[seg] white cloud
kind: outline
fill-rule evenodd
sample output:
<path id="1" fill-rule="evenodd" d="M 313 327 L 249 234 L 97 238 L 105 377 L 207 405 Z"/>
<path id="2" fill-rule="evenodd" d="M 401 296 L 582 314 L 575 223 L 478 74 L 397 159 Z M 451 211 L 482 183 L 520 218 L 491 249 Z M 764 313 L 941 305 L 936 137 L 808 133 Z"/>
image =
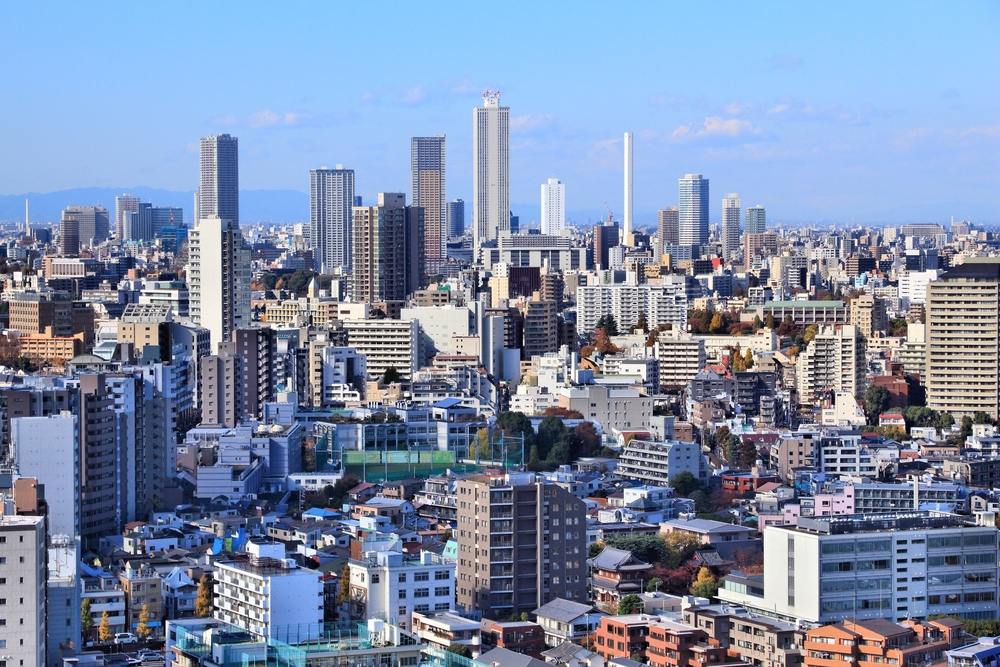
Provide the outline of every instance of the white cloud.
<path id="1" fill-rule="evenodd" d="M 677 127 L 671 134 L 671 138 L 680 142 L 694 141 L 719 138 L 727 139 L 748 138 L 767 139 L 771 136 L 763 129 L 754 125 L 748 120 L 733 118 L 726 119 L 718 116 L 705 118 L 700 128 L 694 129 L 691 123 Z"/>
<path id="2" fill-rule="evenodd" d="M 654 94 L 649 96 L 649 103 L 655 106 L 665 106 L 663 107 L 680 106 L 688 103 L 688 99 L 682 96 L 673 96 L 663 93 Z"/>
<path id="3" fill-rule="evenodd" d="M 263 110 L 250 115 L 247 120 L 247 124 L 254 129 L 279 126 L 288 127 L 300 124 L 306 117 L 303 113 L 291 112 L 277 113 L 269 110 Z"/>
<path id="4" fill-rule="evenodd" d="M 803 65 L 803 59 L 797 54 L 781 54 L 773 56 L 770 60 L 774 67 L 780 69 L 793 69 Z"/>
<path id="5" fill-rule="evenodd" d="M 510 121 L 510 125 L 512 133 L 523 134 L 529 134 L 542 132 L 551 128 L 554 124 L 555 116 L 550 114 L 529 114 L 525 115 L 512 117 Z"/>

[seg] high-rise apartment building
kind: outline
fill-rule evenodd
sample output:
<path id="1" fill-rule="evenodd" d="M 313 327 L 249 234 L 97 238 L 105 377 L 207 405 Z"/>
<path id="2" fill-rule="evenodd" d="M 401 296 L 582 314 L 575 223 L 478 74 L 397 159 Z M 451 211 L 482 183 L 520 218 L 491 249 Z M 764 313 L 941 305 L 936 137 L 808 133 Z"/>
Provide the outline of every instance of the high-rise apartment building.
<path id="1" fill-rule="evenodd" d="M 868 294 L 853 298 L 850 303 L 850 314 L 851 324 L 855 325 L 866 339 L 871 339 L 874 333 L 885 333 L 888 325 L 888 320 L 885 299 Z"/>
<path id="2" fill-rule="evenodd" d="M 314 169 L 310 171 L 310 242 L 313 249 L 316 270 L 323 274 L 350 271 L 352 264 L 352 208 L 355 204 L 355 175 L 353 169 L 344 169 L 342 165 L 337 165 L 335 169 Z"/>
<path id="3" fill-rule="evenodd" d="M 487 478 L 469 478 L 458 482 L 458 564 L 456 572 L 457 604 L 468 610 L 480 610 L 487 618 L 506 618 L 514 614 L 528 613 L 557 598 L 585 603 L 587 586 L 586 510 L 583 502 L 559 486 L 538 481 L 533 473 L 511 473 L 503 477 Z"/>
<path id="4" fill-rule="evenodd" d="M 2 515 L 0 519 L 0 559 L 4 564 L 4 609 L 0 614 L 4 644 L 0 651 L 0 660 L 9 665 L 28 665 L 39 666 L 52 664 L 46 657 L 47 642 L 46 581 L 48 573 L 45 522 L 44 516 Z"/>
<path id="5" fill-rule="evenodd" d="M 129 194 L 124 194 L 115 198 L 115 234 L 118 239 L 124 238 L 125 229 L 124 224 L 124 213 L 137 211 L 140 198 Z"/>
<path id="6" fill-rule="evenodd" d="M 18 417 L 10 419 L 10 439 L 18 476 L 36 478 L 45 488 L 45 498 L 49 511 L 49 532 L 53 535 L 64 535 L 74 539 L 80 535 L 80 498 L 81 456 L 79 418 L 69 413 L 44 416 Z"/>
<path id="7" fill-rule="evenodd" d="M 559 338 L 558 331 L 559 327 L 558 308 L 555 299 L 544 299 L 539 291 L 535 291 L 531 300 L 525 304 L 522 356 L 525 360 L 529 360 L 534 356 L 542 356 L 550 352 L 558 352 L 559 346 Z"/>
<path id="8" fill-rule="evenodd" d="M 240 329 L 235 332 L 234 338 L 238 354 L 243 358 L 244 372 L 243 391 L 244 415 L 263 420 L 264 404 L 276 400 L 276 389 L 273 380 L 276 374 L 277 354 L 277 338 L 276 331 L 268 326 L 264 328 Z"/>
<path id="9" fill-rule="evenodd" d="M 81 504 L 82 508 L 81 535 L 88 544 L 96 546 L 98 539 L 119 532 L 125 523 L 124 514 L 119 503 L 120 484 L 124 475 L 132 474 L 126 469 L 120 468 L 121 455 L 114 398 L 106 383 L 104 374 L 84 374 L 79 377 L 79 405 L 83 475 L 81 481 Z"/>
<path id="10" fill-rule="evenodd" d="M 406 206 L 404 193 L 379 193 L 378 206 L 353 208 L 354 267 L 352 273 L 352 297 L 355 302 L 380 302 L 403 301 L 422 284 L 424 273 L 424 210 L 418 206 Z"/>
<path id="11" fill-rule="evenodd" d="M 723 257 L 728 260 L 739 249 L 740 241 L 740 227 L 741 209 L 739 195 L 735 193 L 729 193 L 724 197 L 722 207 L 722 218 L 721 237 L 723 249 Z"/>
<path id="12" fill-rule="evenodd" d="M 200 362 L 200 394 L 202 406 L 201 425 L 234 428 L 241 422 L 244 416 L 244 358 L 237 353 L 237 342 L 225 342 L 218 345 L 218 354 L 205 357 Z"/>
<path id="13" fill-rule="evenodd" d="M 855 325 L 843 325 L 839 327 L 822 326 L 805 351 L 800 354 L 796 363 L 796 379 L 800 405 L 817 405 L 828 391 L 844 392 L 854 396 L 864 395 L 866 387 L 866 375 L 867 371 L 865 339 Z"/>
<path id="14" fill-rule="evenodd" d="M 752 207 L 748 207 L 745 214 L 746 218 L 745 234 L 762 234 L 766 232 L 766 211 L 763 205 L 758 204 Z"/>
<path id="15" fill-rule="evenodd" d="M 664 247 L 670 245 L 677 245 L 680 243 L 679 236 L 679 212 L 678 207 L 668 207 L 658 211 L 658 230 L 659 248 L 660 254 L 665 252 Z"/>
<path id="16" fill-rule="evenodd" d="M 447 203 L 446 207 L 449 233 L 449 238 L 457 239 L 463 236 L 465 232 L 465 202 L 461 199 L 457 199 Z"/>
<path id="17" fill-rule="evenodd" d="M 189 232 L 189 261 L 187 279 L 189 290 L 189 305 L 191 317 L 194 323 L 210 330 L 212 346 L 230 340 L 235 329 L 251 326 L 251 267 L 250 250 L 244 241 L 239 225 L 234 221 L 210 216 L 199 221 L 196 227 Z"/>
<path id="18" fill-rule="evenodd" d="M 556 235 L 565 227 L 565 195 L 564 184 L 551 177 L 547 182 L 541 185 L 541 234 L 546 235 Z"/>
<path id="19" fill-rule="evenodd" d="M 925 307 L 927 365 L 924 377 L 927 406 L 935 410 L 951 413 L 956 419 L 982 411 L 995 419 L 998 415 L 998 402 L 1000 398 L 1000 341 L 1000 261 L 992 259 L 970 259 L 944 273 L 935 281 L 928 283 Z"/>
<path id="20" fill-rule="evenodd" d="M 447 257 L 448 223 L 446 205 L 446 139 L 444 134 L 433 137 L 411 137 L 411 201 L 413 206 L 418 206 L 424 209 L 425 225 L 423 249 L 427 273 L 436 274 Z"/>
<path id="21" fill-rule="evenodd" d="M 496 240 L 500 231 L 510 231 L 510 175 L 509 171 L 510 121 L 510 108 L 500 106 L 500 92 L 491 90 L 483 94 L 483 105 L 474 109 L 473 121 L 473 183 L 474 207 L 473 220 L 474 246 L 477 250 L 485 244 Z"/>
<path id="22" fill-rule="evenodd" d="M 702 245 L 708 243 L 709 205 L 709 180 L 704 178 L 699 174 L 688 174 L 679 181 L 679 240 L 681 244 L 692 245 Z"/>
<path id="23" fill-rule="evenodd" d="M 227 134 L 202 137 L 200 144 L 200 180 L 198 192 L 198 217 L 195 222 L 215 216 L 239 226 L 239 181 L 238 158 L 238 139 Z"/>

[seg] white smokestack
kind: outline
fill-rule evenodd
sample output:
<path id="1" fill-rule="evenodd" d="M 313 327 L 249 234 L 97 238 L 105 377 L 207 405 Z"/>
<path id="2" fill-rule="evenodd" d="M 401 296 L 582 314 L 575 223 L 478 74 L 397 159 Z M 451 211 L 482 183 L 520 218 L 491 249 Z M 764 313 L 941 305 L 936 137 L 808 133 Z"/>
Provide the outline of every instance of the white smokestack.
<path id="1" fill-rule="evenodd" d="M 25 204 L 25 235 L 30 235 L 29 216 L 29 201 L 30 200 L 26 199 Z"/>
<path id="2" fill-rule="evenodd" d="M 624 206 L 623 229 L 623 236 L 626 242 L 630 242 L 629 237 L 633 234 L 632 203 L 633 190 L 632 183 L 633 170 L 632 143 L 633 136 L 631 132 L 625 132 L 624 137 Z"/>

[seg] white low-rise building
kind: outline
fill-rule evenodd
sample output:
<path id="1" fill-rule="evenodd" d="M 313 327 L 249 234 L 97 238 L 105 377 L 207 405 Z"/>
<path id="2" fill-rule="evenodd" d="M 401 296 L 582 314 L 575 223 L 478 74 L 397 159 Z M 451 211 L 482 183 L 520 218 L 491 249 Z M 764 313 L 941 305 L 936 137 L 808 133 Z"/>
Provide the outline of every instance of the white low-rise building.
<path id="1" fill-rule="evenodd" d="M 430 552 L 421 552 L 418 559 L 402 553 L 402 541 L 394 540 L 386 543 L 386 551 L 366 551 L 362 559 L 349 561 L 350 579 L 350 614 L 356 618 L 376 618 L 386 620 L 406 629 L 410 627 L 411 615 L 415 612 L 423 613 L 447 611 L 452 608 L 454 598 L 455 562 Z"/>
<path id="2" fill-rule="evenodd" d="M 319 632 L 324 618 L 323 585 L 318 572 L 297 567 L 293 560 L 285 559 L 284 545 L 249 542 L 246 553 L 237 554 L 237 559 L 229 563 L 217 562 L 214 580 L 215 603 L 213 611 L 213 618 L 241 628 L 261 639 L 271 638 L 273 630 L 282 626 L 299 625 L 302 633 Z"/>

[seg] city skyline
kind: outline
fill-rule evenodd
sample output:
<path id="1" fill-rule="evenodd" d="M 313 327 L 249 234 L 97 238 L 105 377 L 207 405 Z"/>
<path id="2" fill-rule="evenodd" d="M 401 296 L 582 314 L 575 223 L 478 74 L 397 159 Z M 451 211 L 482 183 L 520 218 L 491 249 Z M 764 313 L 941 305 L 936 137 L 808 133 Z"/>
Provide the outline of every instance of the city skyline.
<path id="1" fill-rule="evenodd" d="M 514 205 L 535 201 L 538 184 L 556 173 L 578 196 L 572 210 L 601 210 L 606 200 L 619 215 L 623 131 L 635 133 L 635 212 L 653 222 L 656 209 L 677 204 L 670 182 L 688 172 L 706 174 L 721 192 L 739 191 L 745 200 L 767 203 L 774 220 L 900 221 L 973 217 L 983 222 L 1000 221 L 996 189 L 998 93 L 982 74 L 996 68 L 998 48 L 986 39 L 998 22 L 995 5 L 972 4 L 952 9 L 942 21 L 933 5 L 911 5 L 912 21 L 900 27 L 889 9 L 855 6 L 849 13 L 815 8 L 734 8 L 717 54 L 700 43 L 714 24 L 711 10 L 674 7 L 637 12 L 635 45 L 622 43 L 624 17 L 610 17 L 605 34 L 614 46 L 598 56 L 586 37 L 570 41 L 570 52 L 562 56 L 543 45 L 512 59 L 479 52 L 465 64 L 427 68 L 464 51 L 468 37 L 458 34 L 408 63 L 389 63 L 383 56 L 357 65 L 356 83 L 322 94 L 298 85 L 315 72 L 308 47 L 279 48 L 291 39 L 289 16 L 240 18 L 271 26 L 274 36 L 255 57 L 237 43 L 221 65 L 233 77 L 214 91 L 199 83 L 193 106 L 167 100 L 152 113 L 134 114 L 136 102 L 117 105 L 101 114 L 81 113 L 68 126 L 52 122 L 51 96 L 101 83 L 106 60 L 89 45 L 75 45 L 73 58 L 65 58 L 59 41 L 40 63 L 23 62 L 41 24 L 56 32 L 100 24 L 125 35 L 136 16 L 130 13 L 79 15 L 71 8 L 49 22 L 36 20 L 33 7 L 5 8 L 12 67 L 5 92 L 22 103 L 4 111 L 4 124 L 28 129 L 0 138 L 0 149 L 10 158 L 0 169 L 4 195 L 84 187 L 195 189 L 190 167 L 198 158 L 195 137 L 231 132 L 244 141 L 243 181 L 246 188 L 308 190 L 307 171 L 325 164 L 342 163 L 358 172 L 358 190 L 372 199 L 378 191 L 407 191 L 409 137 L 449 134 L 450 198 L 472 199 L 469 111 L 489 84 L 501 88 L 511 109 L 511 200 Z M 138 90 L 147 90 L 164 74 L 166 85 L 187 86 L 186 75 L 195 73 L 201 49 L 184 30 L 184 8 L 167 9 L 159 21 L 177 39 L 170 50 L 140 50 L 126 67 Z M 557 82 L 536 83 L 528 65 L 550 57 L 567 71 Z M 597 19 L 573 16 L 554 28 L 565 37 L 592 34 Z M 234 87 L 243 65 L 255 68 L 261 55 L 269 59 L 257 69 L 273 85 Z M 87 165 L 57 159 L 65 150 L 79 152 L 99 144 L 116 148 L 99 152 Z M 656 39 L 667 22 L 691 28 L 666 52 Z M 53 72 L 45 87 L 30 85 L 51 57 L 69 63 L 65 72 Z M 442 20 L 472 24 L 479 10 L 463 8 Z M 626 66 L 644 55 L 652 65 L 641 74 Z M 404 8 L 392 33 L 415 20 Z M 831 39 L 806 38 L 806 25 Z M 529 36 L 537 29 L 514 25 L 515 34 Z M 545 10 L 540 24 L 556 20 L 552 10 Z M 582 79 L 581 70 L 595 66 L 592 78 Z"/>

